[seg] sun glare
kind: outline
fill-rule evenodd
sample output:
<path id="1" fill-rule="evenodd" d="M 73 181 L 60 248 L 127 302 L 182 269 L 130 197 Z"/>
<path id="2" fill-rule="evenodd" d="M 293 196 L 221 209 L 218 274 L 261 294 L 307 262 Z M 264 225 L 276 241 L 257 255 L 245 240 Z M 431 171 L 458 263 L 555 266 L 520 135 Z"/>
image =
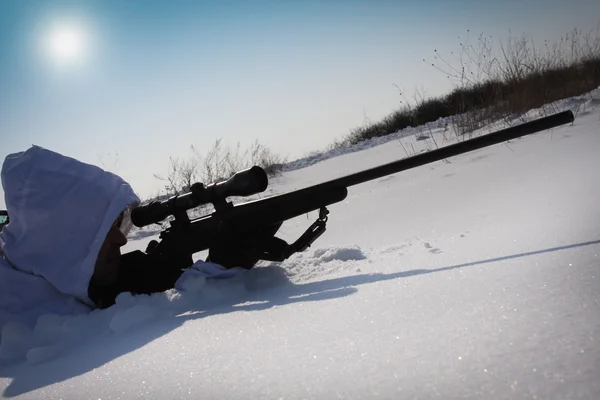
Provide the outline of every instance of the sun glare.
<path id="1" fill-rule="evenodd" d="M 87 39 L 85 30 L 81 27 L 74 24 L 69 25 L 65 24 L 56 26 L 48 32 L 45 38 L 45 48 L 46 52 L 52 61 L 58 64 L 67 65 L 77 64 L 82 62 L 84 58 L 87 44 Z"/>

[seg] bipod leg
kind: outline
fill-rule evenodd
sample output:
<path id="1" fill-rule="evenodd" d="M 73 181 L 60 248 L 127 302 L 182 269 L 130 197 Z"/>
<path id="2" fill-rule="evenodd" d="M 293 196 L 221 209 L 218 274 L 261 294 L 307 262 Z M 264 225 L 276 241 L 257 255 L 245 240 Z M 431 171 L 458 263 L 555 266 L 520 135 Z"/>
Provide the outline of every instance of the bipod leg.
<path id="1" fill-rule="evenodd" d="M 325 207 L 322 207 L 319 212 L 319 216 L 317 220 L 306 230 L 304 234 L 293 243 L 289 247 L 287 258 L 294 253 L 304 251 L 313 244 L 315 240 L 321 236 L 326 230 L 326 223 L 328 219 L 329 210 Z"/>

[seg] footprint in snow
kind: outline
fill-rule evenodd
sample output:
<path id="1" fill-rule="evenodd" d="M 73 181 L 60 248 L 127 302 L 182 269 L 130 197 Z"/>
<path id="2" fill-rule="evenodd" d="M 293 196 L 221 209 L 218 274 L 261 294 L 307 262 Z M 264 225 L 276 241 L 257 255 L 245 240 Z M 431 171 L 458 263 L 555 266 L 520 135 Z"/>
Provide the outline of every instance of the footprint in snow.
<path id="1" fill-rule="evenodd" d="M 490 154 L 484 154 L 482 155 L 481 155 L 474 157 L 469 161 L 474 162 L 482 160 L 491 156 Z"/>
<path id="2" fill-rule="evenodd" d="M 396 178 L 396 176 L 395 175 L 391 175 L 389 176 L 388 176 L 379 180 L 378 182 L 381 183 L 383 183 Z"/>
<path id="3" fill-rule="evenodd" d="M 433 247 L 429 242 L 425 242 L 424 245 L 426 249 L 428 249 L 429 252 L 433 254 L 438 254 L 442 252 L 441 250 L 437 248 L 433 248 Z"/>
<path id="4" fill-rule="evenodd" d="M 382 254 L 395 253 L 403 254 L 402 250 L 403 250 L 411 246 L 411 243 L 407 243 L 409 244 L 404 244 L 392 246 L 386 248 L 382 250 L 381 251 Z"/>

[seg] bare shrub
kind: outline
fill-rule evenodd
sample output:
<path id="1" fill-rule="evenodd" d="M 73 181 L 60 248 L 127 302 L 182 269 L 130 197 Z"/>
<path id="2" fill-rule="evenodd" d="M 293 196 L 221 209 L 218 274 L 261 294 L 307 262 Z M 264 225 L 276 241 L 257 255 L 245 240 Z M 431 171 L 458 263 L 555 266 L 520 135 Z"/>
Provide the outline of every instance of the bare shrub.
<path id="1" fill-rule="evenodd" d="M 277 154 L 262 144 L 255 140 L 248 151 L 248 162 L 245 168 L 255 165 L 262 167 L 268 175 L 277 175 L 284 163 L 287 162 L 287 158 Z"/>
<path id="2" fill-rule="evenodd" d="M 179 194 L 190 190 L 190 186 L 196 181 L 198 175 L 199 167 L 197 163 L 192 159 L 184 160 L 177 158 L 170 157 L 170 162 L 169 169 L 166 175 L 154 174 L 154 177 L 158 179 L 166 182 L 164 188 L 167 193 L 172 194 Z"/>
<path id="3" fill-rule="evenodd" d="M 277 175 L 283 165 L 287 161 L 285 157 L 276 154 L 256 139 L 247 150 L 242 150 L 239 141 L 233 148 L 224 144 L 223 140 L 219 137 L 204 153 L 194 146 L 190 146 L 192 155 L 186 159 L 170 157 L 169 169 L 166 175 L 154 174 L 155 178 L 166 182 L 164 188 L 169 195 L 178 194 L 189 191 L 192 184 L 198 182 L 206 184 L 226 180 L 236 172 L 256 165 L 262 167 L 269 176 Z"/>

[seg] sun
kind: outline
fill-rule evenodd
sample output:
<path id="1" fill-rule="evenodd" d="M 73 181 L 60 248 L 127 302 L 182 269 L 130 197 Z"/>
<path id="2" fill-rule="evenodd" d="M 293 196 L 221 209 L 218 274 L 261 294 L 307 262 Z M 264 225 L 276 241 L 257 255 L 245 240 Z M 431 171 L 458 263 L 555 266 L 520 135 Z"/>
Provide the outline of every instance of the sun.
<path id="1" fill-rule="evenodd" d="M 73 24 L 63 24 L 55 26 L 46 33 L 44 40 L 44 46 L 47 54 L 52 61 L 58 64 L 65 65 L 69 65 L 81 63 L 84 59 L 87 48 L 87 35 L 85 29 L 79 25 Z"/>

